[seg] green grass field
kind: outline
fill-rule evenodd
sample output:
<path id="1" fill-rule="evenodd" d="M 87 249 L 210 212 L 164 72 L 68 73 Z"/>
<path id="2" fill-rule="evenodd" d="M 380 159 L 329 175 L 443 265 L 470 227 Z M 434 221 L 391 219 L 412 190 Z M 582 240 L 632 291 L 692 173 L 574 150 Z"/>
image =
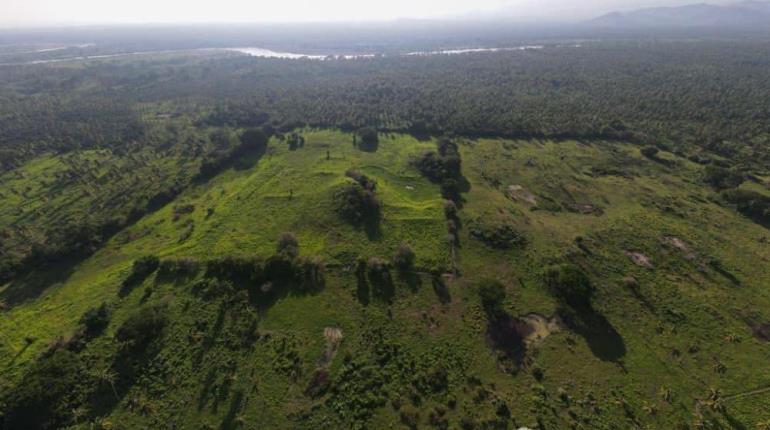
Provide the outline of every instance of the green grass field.
<path id="1" fill-rule="evenodd" d="M 292 151 L 284 141 L 273 138 L 264 157 L 243 160 L 208 181 L 190 186 L 169 204 L 137 221 L 75 267 L 50 267 L 0 286 L 0 299 L 15 291 L 35 291 L 27 297 L 7 302 L 0 319 L 0 391 L 23 381 L 23 375 L 53 340 L 73 334 L 83 313 L 105 302 L 114 310 L 106 332 L 88 343 L 79 355 L 88 369 L 109 368 L 118 347 L 114 335 L 124 320 L 141 308 L 164 303 L 169 319 L 158 350 L 131 385 L 97 389 L 99 400 L 70 424 L 75 428 L 353 428 L 519 428 L 561 429 L 692 428 L 700 413 L 726 428 L 753 428 L 770 419 L 770 393 L 731 397 L 770 386 L 770 345 L 752 334 L 753 328 L 770 320 L 770 231 L 719 203 L 716 193 L 701 182 L 702 167 L 668 153 L 647 160 L 634 145 L 607 142 L 458 140 L 467 187 L 459 213 L 462 224 L 456 258 L 459 277 L 447 277 L 446 292 L 440 294 L 429 272 L 453 265 L 440 188 L 423 177 L 411 162 L 435 144 L 404 135 L 382 135 L 376 152 L 357 150 L 350 134 L 328 130 L 304 129 L 305 146 Z M 155 273 L 126 293 L 121 286 L 135 260 L 146 255 L 202 262 L 228 256 L 269 258 L 275 251 L 280 234 L 295 232 L 303 256 L 320 256 L 326 264 L 324 289 L 312 292 L 293 291 L 260 308 L 229 297 L 201 298 L 192 285 L 206 275 L 202 269 L 188 279 L 166 279 Z M 487 318 L 478 300 L 477 285 L 484 279 L 493 278 L 505 284 L 504 312 L 517 318 L 534 312 L 551 318 L 560 306 L 542 282 L 544 267 L 569 260 L 587 272 L 595 288 L 592 306 L 600 323 L 584 333 L 563 327 L 530 346 L 518 370 L 507 368 L 487 339 Z M 72 186 L 59 195 L 46 194 L 45 183 L 64 162 L 54 155 L 30 161 L 19 176 L 3 178 L 2 222 L 58 212 L 88 190 Z M 408 280 L 394 275 L 394 298 L 360 300 L 355 273 L 356 258 L 389 258 L 404 241 L 416 252 L 416 273 Z M 355 169 L 376 180 L 382 216 L 376 233 L 352 226 L 337 215 L 333 195 L 346 182 L 345 171 Z M 495 250 L 472 232 L 507 225 L 527 238 L 526 246 Z M 725 410 L 711 412 L 703 402 L 712 388 L 721 390 Z M 320 397 L 307 393 L 320 371 L 331 383 Z M 256 320 L 257 339 L 247 346 L 239 343 L 247 321 Z M 329 328 L 340 329 L 342 340 L 330 341 L 324 332 Z M 79 154 L 81 160 L 104 161 L 100 152 Z M 187 165 L 167 160 L 167 168 L 188 169 Z M 769 192 L 758 184 L 745 184 L 762 193 Z"/>

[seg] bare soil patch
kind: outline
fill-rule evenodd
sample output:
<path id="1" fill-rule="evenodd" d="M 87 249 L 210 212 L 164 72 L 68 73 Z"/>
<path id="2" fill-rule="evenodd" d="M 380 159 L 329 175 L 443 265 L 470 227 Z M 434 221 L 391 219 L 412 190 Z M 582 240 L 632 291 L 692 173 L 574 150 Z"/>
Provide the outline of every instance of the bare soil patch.
<path id="1" fill-rule="evenodd" d="M 601 216 L 604 212 L 602 208 L 596 205 L 588 203 L 577 203 L 567 206 L 571 211 L 579 213 L 585 215 L 590 215 Z"/>
<path id="2" fill-rule="evenodd" d="M 626 251 L 625 254 L 631 259 L 633 263 L 641 267 L 649 268 L 653 267 L 652 263 L 649 257 L 639 252 L 632 252 Z"/>
<path id="3" fill-rule="evenodd" d="M 507 190 L 506 195 L 512 200 L 516 202 L 522 202 L 531 205 L 536 205 L 537 201 L 536 196 L 520 185 L 510 185 Z"/>

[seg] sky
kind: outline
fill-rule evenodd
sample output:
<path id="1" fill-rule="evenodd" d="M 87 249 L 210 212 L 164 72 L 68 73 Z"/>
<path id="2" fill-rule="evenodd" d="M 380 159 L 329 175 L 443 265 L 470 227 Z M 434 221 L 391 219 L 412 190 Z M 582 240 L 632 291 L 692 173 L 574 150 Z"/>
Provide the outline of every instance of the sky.
<path id="1" fill-rule="evenodd" d="M 0 0 L 0 25 L 11 26 L 66 25 L 129 23 L 284 22 L 385 21 L 399 19 L 432 19 L 472 17 L 504 17 L 514 19 L 580 20 L 590 18 L 609 11 L 656 6 L 669 6 L 698 2 L 703 0 L 384 0 L 140 0 Z"/>

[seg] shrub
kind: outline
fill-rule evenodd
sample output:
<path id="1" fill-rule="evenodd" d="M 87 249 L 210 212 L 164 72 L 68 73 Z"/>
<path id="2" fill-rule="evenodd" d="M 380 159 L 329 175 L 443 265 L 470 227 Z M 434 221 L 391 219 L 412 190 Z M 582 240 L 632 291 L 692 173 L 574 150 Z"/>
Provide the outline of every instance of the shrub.
<path id="1" fill-rule="evenodd" d="M 761 224 L 770 225 L 770 197 L 764 195 L 754 191 L 734 189 L 726 191 L 722 193 L 723 198 L 728 202 L 735 205 L 736 209 L 741 213 L 746 216 Z"/>
<path id="2" fill-rule="evenodd" d="M 446 218 L 449 219 L 454 219 L 457 217 L 458 209 L 456 203 L 452 200 L 446 200 L 444 204 L 444 213 Z"/>
<path id="3" fill-rule="evenodd" d="M 10 393 L 5 410 L 5 416 L 0 418 L 0 424 L 4 424 L 3 428 L 16 429 L 33 429 L 62 428 L 68 425 L 73 409 L 79 406 L 83 399 L 79 397 L 78 382 L 83 377 L 84 369 L 82 361 L 77 354 L 65 349 L 57 349 L 52 354 L 42 357 L 32 365 L 24 375 L 20 383 Z"/>
<path id="4" fill-rule="evenodd" d="M 647 158 L 651 159 L 655 159 L 659 151 L 658 147 L 652 146 L 646 146 L 640 149 L 641 154 Z"/>
<path id="5" fill-rule="evenodd" d="M 263 264 L 261 260 L 250 258 L 228 256 L 220 259 L 209 260 L 206 264 L 206 276 L 246 282 L 257 280 L 263 275 Z"/>
<path id="6" fill-rule="evenodd" d="M 372 279 L 376 281 L 388 281 L 390 274 L 390 264 L 387 260 L 377 257 L 373 257 L 368 260 L 366 267 L 368 268 L 369 276 Z"/>
<path id="7" fill-rule="evenodd" d="M 527 244 L 527 239 L 518 231 L 514 229 L 511 225 L 505 224 L 490 226 L 477 223 L 471 228 L 470 232 L 471 236 L 483 242 L 491 248 L 500 249 L 508 249 L 516 247 L 522 247 Z"/>
<path id="8" fill-rule="evenodd" d="M 463 179 L 461 171 L 461 160 L 457 145 L 453 142 L 447 139 L 443 139 L 438 142 L 438 153 L 430 151 L 425 153 L 414 162 L 415 167 L 427 178 L 432 182 L 440 184 L 442 193 L 445 198 L 455 201 L 459 201 L 460 197 L 461 185 Z"/>
<path id="9" fill-rule="evenodd" d="M 419 422 L 419 411 L 411 405 L 407 405 L 402 407 L 400 411 L 400 417 L 401 423 L 411 429 L 415 429 L 418 428 Z"/>
<path id="10" fill-rule="evenodd" d="M 338 211 L 342 217 L 353 224 L 372 223 L 378 222 L 380 217 L 380 203 L 374 191 L 363 187 L 357 183 L 352 183 L 346 185 L 337 192 L 336 197 L 338 207 Z"/>
<path id="11" fill-rule="evenodd" d="M 160 336 L 168 321 L 167 312 L 167 307 L 160 305 L 145 307 L 128 317 L 119 328 L 116 333 L 115 338 L 120 344 L 120 348 L 121 352 L 130 355 L 143 352 L 154 341 Z"/>
<path id="12" fill-rule="evenodd" d="M 577 266 L 568 262 L 567 264 L 553 265 L 547 268 L 544 273 L 544 281 L 554 295 L 569 304 L 575 306 L 585 306 L 590 305 L 593 288 L 588 278 L 582 270 Z"/>
<path id="13" fill-rule="evenodd" d="M 414 252 L 408 243 L 402 243 L 398 248 L 393 258 L 393 262 L 397 269 L 401 271 L 407 271 L 412 269 L 414 264 L 415 256 Z"/>
<path id="14" fill-rule="evenodd" d="M 744 182 L 743 176 L 729 169 L 712 165 L 707 165 L 704 170 L 704 182 L 710 185 L 717 190 L 721 190 L 738 187 L 740 185 Z"/>
<path id="15" fill-rule="evenodd" d="M 80 324 L 83 326 L 84 332 L 87 337 L 95 337 L 102 333 L 104 329 L 108 326 L 110 319 L 110 313 L 106 303 L 102 303 L 99 307 L 90 309 L 84 313 L 80 320 Z"/>
<path id="16" fill-rule="evenodd" d="M 486 313 L 491 316 L 499 314 L 502 310 L 502 304 L 505 298 L 505 288 L 498 280 L 486 279 L 480 282 L 478 292 L 482 305 Z"/>
<path id="17" fill-rule="evenodd" d="M 297 238 L 295 234 L 290 232 L 286 232 L 281 235 L 278 240 L 277 249 L 277 253 L 285 255 L 292 259 L 299 257 L 299 243 Z"/>
<path id="18" fill-rule="evenodd" d="M 359 183 L 362 187 L 368 190 L 374 191 L 377 185 L 375 180 L 370 178 L 364 174 L 358 171 L 350 169 L 346 171 L 345 175 Z"/>
<path id="19" fill-rule="evenodd" d="M 359 148 L 365 151 L 374 151 L 378 148 L 379 140 L 377 130 L 371 127 L 364 127 L 359 129 L 357 133 L 359 137 L 359 142 L 358 144 Z"/>
<path id="20" fill-rule="evenodd" d="M 197 260 L 193 258 L 181 258 L 177 259 L 167 259 L 161 260 L 158 269 L 159 275 L 173 277 L 188 277 L 196 275 L 199 269 L 199 264 Z"/>

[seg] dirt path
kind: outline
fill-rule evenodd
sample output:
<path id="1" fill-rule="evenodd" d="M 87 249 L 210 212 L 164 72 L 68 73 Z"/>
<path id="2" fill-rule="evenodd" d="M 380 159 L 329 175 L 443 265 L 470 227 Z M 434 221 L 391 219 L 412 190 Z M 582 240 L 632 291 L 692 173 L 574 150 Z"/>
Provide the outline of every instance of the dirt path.
<path id="1" fill-rule="evenodd" d="M 724 401 L 728 401 L 756 395 L 766 393 L 770 393 L 770 386 L 765 386 L 767 387 L 760 388 L 730 395 L 722 397 Z"/>

